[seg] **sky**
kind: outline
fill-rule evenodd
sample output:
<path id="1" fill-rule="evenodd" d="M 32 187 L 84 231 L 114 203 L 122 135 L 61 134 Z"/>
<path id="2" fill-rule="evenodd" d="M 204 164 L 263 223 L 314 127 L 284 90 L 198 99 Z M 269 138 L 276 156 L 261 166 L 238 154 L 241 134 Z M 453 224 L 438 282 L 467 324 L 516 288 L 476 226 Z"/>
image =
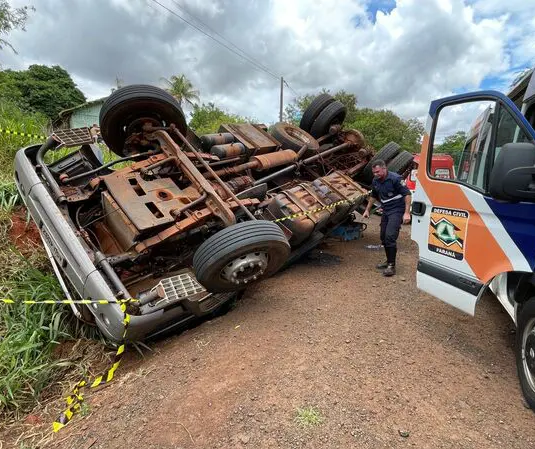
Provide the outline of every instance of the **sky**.
<path id="1" fill-rule="evenodd" d="M 91 99 L 108 96 L 117 76 L 126 84 L 143 83 L 164 86 L 161 78 L 184 73 L 200 92 L 201 102 L 212 102 L 225 110 L 269 124 L 278 121 L 281 74 L 290 87 L 284 88 L 284 104 L 291 102 L 296 96 L 328 89 L 332 92 L 342 89 L 355 94 L 361 107 L 388 108 L 405 118 L 417 117 L 425 121 L 430 101 L 451 94 L 480 89 L 506 90 L 519 70 L 535 65 L 535 30 L 534 0 L 302 0 L 10 0 L 12 6 L 33 5 L 37 10 L 31 13 L 25 31 L 14 31 L 8 36 L 18 55 L 7 49 L 0 51 L 0 67 L 21 70 L 32 64 L 60 65 L 69 71 L 79 88 Z"/>

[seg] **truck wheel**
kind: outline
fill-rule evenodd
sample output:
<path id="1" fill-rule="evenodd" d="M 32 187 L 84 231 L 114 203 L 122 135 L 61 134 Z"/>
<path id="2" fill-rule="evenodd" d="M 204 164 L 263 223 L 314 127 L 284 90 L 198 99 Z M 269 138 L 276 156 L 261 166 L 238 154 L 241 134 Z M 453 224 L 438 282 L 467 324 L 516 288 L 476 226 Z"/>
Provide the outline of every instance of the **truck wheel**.
<path id="1" fill-rule="evenodd" d="M 274 125 L 271 130 L 271 135 L 280 142 L 284 149 L 291 149 L 297 151 L 305 144 L 309 145 L 307 150 L 316 152 L 319 148 L 319 144 L 315 138 L 305 131 L 298 127 L 284 122 L 279 122 Z"/>
<path id="2" fill-rule="evenodd" d="M 321 94 L 315 98 L 304 112 L 300 122 L 300 128 L 309 133 L 314 122 L 318 116 L 323 110 L 327 106 L 336 100 L 329 94 L 325 93 Z"/>
<path id="3" fill-rule="evenodd" d="M 401 175 L 410 167 L 414 158 L 410 152 L 404 150 L 400 153 L 393 159 L 387 164 L 388 170 L 397 173 Z"/>
<path id="4" fill-rule="evenodd" d="M 179 104 L 175 98 L 163 89 L 154 86 L 141 84 L 127 86 L 117 90 L 110 95 L 101 108 L 99 117 L 101 134 L 106 145 L 115 153 L 121 156 L 125 156 L 129 153 L 124 148 L 126 139 L 135 132 L 140 132 L 143 125 L 147 120 L 158 126 L 169 126 L 172 122 L 184 136 L 187 132 L 187 126 L 184 114 Z"/>
<path id="5" fill-rule="evenodd" d="M 331 126 L 337 124 L 341 125 L 346 117 L 347 109 L 340 101 L 335 101 L 325 107 L 318 116 L 311 127 L 310 134 L 316 138 L 318 138 L 328 134 Z"/>
<path id="6" fill-rule="evenodd" d="M 534 411 L 535 409 L 535 298 L 531 298 L 523 305 L 518 314 L 517 319 L 517 331 L 516 336 L 515 351 L 517 370 L 520 383 L 525 400 Z"/>
<path id="7" fill-rule="evenodd" d="M 362 180 L 365 184 L 371 185 L 373 179 L 372 164 L 377 160 L 384 160 L 387 164 L 399 153 L 400 147 L 397 143 L 393 142 L 389 142 L 378 151 L 375 155 L 365 167 L 363 171 L 361 176 Z"/>
<path id="8" fill-rule="evenodd" d="M 215 293 L 241 290 L 252 283 L 272 275 L 284 264 L 290 253 L 290 246 L 287 239 L 281 229 L 275 224 L 265 220 L 257 220 L 237 223 L 218 232 L 206 240 L 195 252 L 193 260 L 193 268 L 198 281 L 209 291 Z"/>

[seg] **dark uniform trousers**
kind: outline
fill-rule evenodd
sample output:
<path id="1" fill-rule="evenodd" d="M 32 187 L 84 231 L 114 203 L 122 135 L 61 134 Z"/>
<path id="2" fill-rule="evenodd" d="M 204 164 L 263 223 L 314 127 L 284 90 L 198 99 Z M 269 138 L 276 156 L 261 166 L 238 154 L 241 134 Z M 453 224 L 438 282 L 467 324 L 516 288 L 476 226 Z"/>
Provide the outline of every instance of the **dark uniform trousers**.
<path id="1" fill-rule="evenodd" d="M 391 264 L 395 264 L 397 249 L 397 240 L 403 220 L 404 211 L 399 212 L 397 211 L 387 213 L 383 213 L 380 226 L 380 239 L 384 247 L 387 258 L 387 263 Z"/>
<path id="2" fill-rule="evenodd" d="M 395 265 L 397 246 L 396 242 L 398 237 L 403 220 L 403 216 L 405 211 L 405 196 L 410 195 L 410 191 L 402 181 L 401 176 L 396 173 L 388 172 L 387 176 L 382 180 L 375 178 L 372 183 L 372 196 L 381 200 L 383 212 L 380 229 L 380 239 L 385 249 L 388 264 Z"/>

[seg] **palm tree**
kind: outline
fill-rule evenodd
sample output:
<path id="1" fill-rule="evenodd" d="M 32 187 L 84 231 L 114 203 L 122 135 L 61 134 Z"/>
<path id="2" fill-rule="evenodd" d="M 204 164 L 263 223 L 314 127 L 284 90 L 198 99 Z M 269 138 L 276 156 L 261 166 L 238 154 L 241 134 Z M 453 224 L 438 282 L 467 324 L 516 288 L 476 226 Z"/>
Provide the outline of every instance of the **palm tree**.
<path id="1" fill-rule="evenodd" d="M 194 88 L 192 83 L 187 79 L 185 75 L 182 74 L 178 76 L 172 75 L 170 79 L 164 78 L 161 79 L 168 85 L 167 91 L 176 98 L 176 99 L 182 107 L 182 102 L 185 101 L 193 106 L 194 102 L 199 102 L 199 91 Z"/>

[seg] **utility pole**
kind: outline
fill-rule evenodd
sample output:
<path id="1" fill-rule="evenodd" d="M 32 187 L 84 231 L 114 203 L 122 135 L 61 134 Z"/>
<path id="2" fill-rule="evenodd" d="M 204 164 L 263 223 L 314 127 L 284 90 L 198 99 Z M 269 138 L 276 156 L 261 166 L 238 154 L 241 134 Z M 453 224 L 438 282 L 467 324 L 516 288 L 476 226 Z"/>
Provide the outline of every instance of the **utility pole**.
<path id="1" fill-rule="evenodd" d="M 282 76 L 281 75 L 280 86 L 280 106 L 279 117 L 279 121 L 282 122 L 283 118 L 283 85 L 284 81 Z"/>

